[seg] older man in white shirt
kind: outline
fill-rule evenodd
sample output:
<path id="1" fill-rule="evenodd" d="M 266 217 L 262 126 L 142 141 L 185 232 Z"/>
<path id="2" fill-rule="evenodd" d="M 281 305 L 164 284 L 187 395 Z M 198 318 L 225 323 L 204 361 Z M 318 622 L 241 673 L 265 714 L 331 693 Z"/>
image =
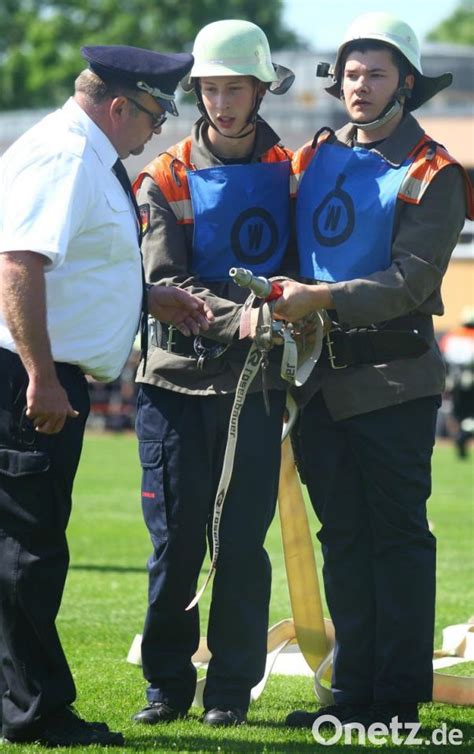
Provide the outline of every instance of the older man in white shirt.
<path id="1" fill-rule="evenodd" d="M 3 740 L 10 742 L 38 742 L 48 745 L 121 745 L 124 738 L 101 723 L 86 723 L 70 707 L 75 698 L 75 686 L 55 628 L 68 565 L 68 550 L 65 532 L 71 508 L 71 491 L 80 456 L 89 403 L 85 373 L 105 382 L 118 376 L 127 358 L 141 317 L 146 315 L 136 207 L 121 159 L 140 152 L 154 133 L 160 133 L 167 112 L 177 116 L 173 95 L 178 82 L 192 67 L 191 54 L 164 55 L 128 46 L 82 48 L 90 67 L 78 76 L 74 98 L 23 135 L 0 160 L 0 594 L 0 710 Z M 148 309 L 158 319 L 169 321 L 187 335 L 207 329 L 212 314 L 199 299 L 177 288 L 150 286 L 146 292 Z"/>

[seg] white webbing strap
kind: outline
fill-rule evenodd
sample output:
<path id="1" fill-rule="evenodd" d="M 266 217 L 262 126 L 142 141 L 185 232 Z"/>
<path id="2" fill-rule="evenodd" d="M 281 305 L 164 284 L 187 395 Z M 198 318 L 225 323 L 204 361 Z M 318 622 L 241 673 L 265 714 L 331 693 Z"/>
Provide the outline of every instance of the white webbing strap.
<path id="1" fill-rule="evenodd" d="M 292 330 L 294 325 L 284 326 L 279 330 L 278 335 L 283 338 L 283 350 L 280 375 L 284 380 L 297 387 L 301 387 L 306 381 L 310 375 L 321 354 L 324 332 L 324 321 L 322 315 L 318 312 L 314 312 L 311 317 L 312 321 L 312 329 L 310 333 L 303 335 L 299 335 L 296 341 Z"/>
<path id="2" fill-rule="evenodd" d="M 249 388 L 258 372 L 262 359 L 262 355 L 255 343 L 252 343 L 239 379 L 231 412 L 222 470 L 214 503 L 212 521 L 212 560 L 209 572 L 204 583 L 185 610 L 190 610 L 197 604 L 215 572 L 219 551 L 219 529 L 226 495 L 231 480 L 237 443 L 239 418 Z"/>
<path id="3" fill-rule="evenodd" d="M 185 610 L 190 610 L 198 603 L 214 574 L 219 552 L 219 529 L 225 499 L 232 475 L 237 442 L 239 417 L 249 388 L 266 356 L 266 351 L 271 347 L 272 337 L 271 327 L 272 317 L 272 303 L 261 302 L 256 337 L 249 351 L 238 382 L 231 413 L 222 470 L 214 503 L 212 521 L 212 559 L 210 569 L 203 584 Z M 324 326 L 323 319 L 319 313 L 315 313 L 315 326 L 309 337 L 305 336 L 307 345 L 303 351 L 304 358 L 298 367 L 299 354 L 297 344 L 289 328 L 284 325 L 279 334 L 283 339 L 284 345 L 281 366 L 281 377 L 291 384 L 301 386 L 309 376 L 321 352 Z M 240 327 L 240 338 L 247 337 L 250 332 L 250 314 L 255 296 L 251 293 L 243 308 Z"/>
<path id="4" fill-rule="evenodd" d="M 295 384 L 296 375 L 298 367 L 298 351 L 296 342 L 286 326 L 280 332 L 283 339 L 283 348 L 280 372 L 281 377 L 283 379 L 291 384 Z"/>

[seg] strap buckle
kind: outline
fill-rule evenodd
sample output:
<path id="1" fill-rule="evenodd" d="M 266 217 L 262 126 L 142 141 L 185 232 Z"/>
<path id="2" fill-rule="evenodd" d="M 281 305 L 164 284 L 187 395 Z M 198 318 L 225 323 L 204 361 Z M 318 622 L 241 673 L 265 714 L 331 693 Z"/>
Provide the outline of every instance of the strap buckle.
<path id="1" fill-rule="evenodd" d="M 328 352 L 328 357 L 331 368 L 335 370 L 343 369 L 347 368 L 348 364 L 338 365 L 337 366 L 336 361 L 337 357 L 332 348 L 335 343 L 331 340 L 330 336 L 330 332 L 326 334 L 326 341 Z"/>
<path id="2" fill-rule="evenodd" d="M 193 349 L 197 357 L 197 365 L 199 369 L 203 369 L 206 359 L 216 359 L 221 357 L 229 347 L 230 344 L 215 342 L 208 346 L 203 343 L 202 336 L 195 336 L 193 343 Z"/>
<path id="3" fill-rule="evenodd" d="M 175 344 L 174 338 L 174 334 L 177 330 L 173 325 L 169 325 L 164 328 L 161 322 L 149 315 L 148 320 L 148 337 L 149 343 L 155 347 L 159 347 L 168 352 L 173 352 Z"/>

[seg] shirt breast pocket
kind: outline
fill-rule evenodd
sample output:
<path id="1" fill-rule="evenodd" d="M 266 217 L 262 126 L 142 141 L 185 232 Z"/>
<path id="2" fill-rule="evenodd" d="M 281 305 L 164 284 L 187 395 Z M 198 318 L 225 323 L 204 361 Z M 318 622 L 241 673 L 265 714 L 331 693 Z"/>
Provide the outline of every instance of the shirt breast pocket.
<path id="1" fill-rule="evenodd" d="M 105 221 L 109 227 L 108 237 L 110 237 L 110 252 L 109 257 L 115 259 L 135 258 L 139 244 L 138 239 L 138 222 L 131 202 L 123 190 L 119 187 L 107 187 L 104 191 L 104 195 L 105 203 L 104 208 L 106 215 Z"/>

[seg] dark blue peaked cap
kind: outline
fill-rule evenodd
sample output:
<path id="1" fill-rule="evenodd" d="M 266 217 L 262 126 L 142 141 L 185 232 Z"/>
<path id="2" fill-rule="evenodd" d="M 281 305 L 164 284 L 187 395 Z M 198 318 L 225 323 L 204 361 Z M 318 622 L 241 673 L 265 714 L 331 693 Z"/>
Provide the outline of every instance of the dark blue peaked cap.
<path id="1" fill-rule="evenodd" d="M 174 101 L 176 88 L 180 80 L 191 70 L 194 60 L 192 55 L 187 53 L 167 54 L 130 46 L 118 45 L 100 45 L 81 47 L 81 54 L 87 61 L 91 70 L 99 76 L 105 82 L 114 80 L 146 92 L 155 98 L 166 111 L 174 115 L 179 115 Z"/>

